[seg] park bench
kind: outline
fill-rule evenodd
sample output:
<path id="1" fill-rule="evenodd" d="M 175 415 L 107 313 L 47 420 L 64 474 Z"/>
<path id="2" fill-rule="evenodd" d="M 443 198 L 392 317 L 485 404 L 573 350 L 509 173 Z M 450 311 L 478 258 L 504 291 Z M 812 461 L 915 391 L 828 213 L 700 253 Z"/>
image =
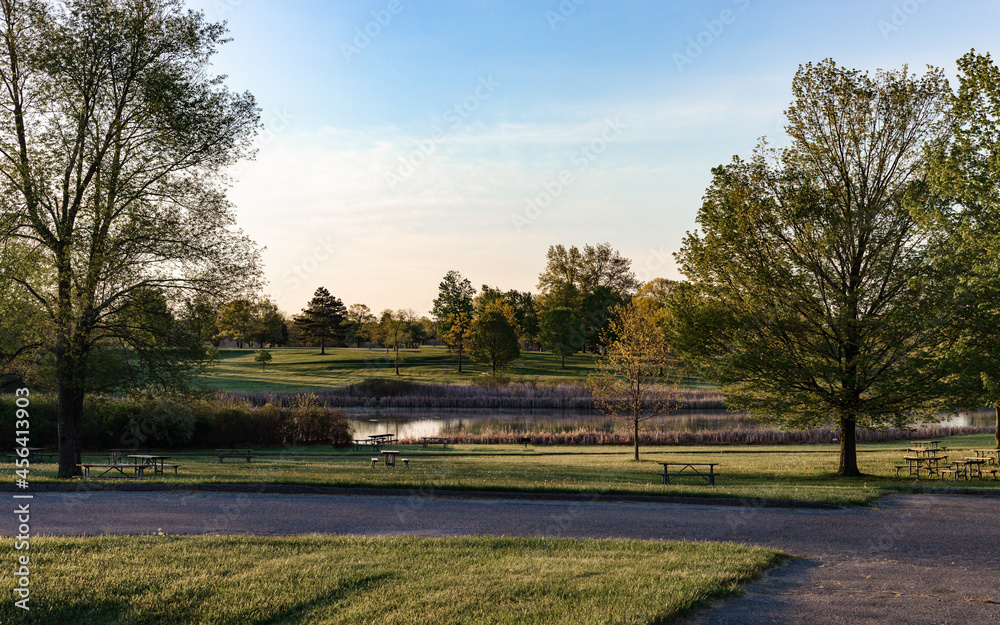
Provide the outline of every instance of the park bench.
<path id="1" fill-rule="evenodd" d="M 407 458 L 401 458 L 405 468 L 409 468 L 409 459 Z"/>
<path id="2" fill-rule="evenodd" d="M 370 458 L 371 464 L 371 468 L 374 469 L 377 465 L 377 464 L 381 459 L 378 457 L 372 457 Z"/>
<path id="3" fill-rule="evenodd" d="M 378 446 L 378 441 L 374 439 L 353 439 L 353 447 L 355 451 L 360 451 L 364 447 L 371 447 L 377 452 L 379 451 Z"/>

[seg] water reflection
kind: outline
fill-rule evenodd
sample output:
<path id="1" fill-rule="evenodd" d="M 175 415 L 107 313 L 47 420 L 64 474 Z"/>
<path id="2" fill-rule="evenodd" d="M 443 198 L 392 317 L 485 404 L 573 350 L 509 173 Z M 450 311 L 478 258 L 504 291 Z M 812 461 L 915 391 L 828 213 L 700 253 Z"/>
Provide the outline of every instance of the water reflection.
<path id="1" fill-rule="evenodd" d="M 609 432 L 625 428 L 624 422 L 611 419 L 596 411 L 541 411 L 463 410 L 418 409 L 383 411 L 368 409 L 346 409 L 346 414 L 354 427 L 356 438 L 363 438 L 374 434 L 391 433 L 399 437 L 447 436 L 459 433 L 475 434 L 509 432 L 515 433 L 528 431 L 557 433 L 582 429 Z M 643 429 L 665 431 L 696 431 L 734 428 L 749 422 L 746 415 L 716 411 L 682 412 L 645 421 Z"/>
<path id="2" fill-rule="evenodd" d="M 398 437 L 431 437 L 467 433 L 474 434 L 510 432 L 515 433 L 528 431 L 557 433 L 582 429 L 604 432 L 612 432 L 627 427 L 624 422 L 611 419 L 596 411 L 534 411 L 411 409 L 395 409 L 391 411 L 358 408 L 345 410 L 358 439 L 375 434 L 391 433 Z M 694 432 L 708 430 L 729 429 L 754 424 L 747 414 L 718 411 L 687 411 L 650 420 L 642 424 L 645 430 Z M 996 424 L 995 413 L 990 409 L 956 415 L 941 423 L 954 426 L 991 426 Z"/>

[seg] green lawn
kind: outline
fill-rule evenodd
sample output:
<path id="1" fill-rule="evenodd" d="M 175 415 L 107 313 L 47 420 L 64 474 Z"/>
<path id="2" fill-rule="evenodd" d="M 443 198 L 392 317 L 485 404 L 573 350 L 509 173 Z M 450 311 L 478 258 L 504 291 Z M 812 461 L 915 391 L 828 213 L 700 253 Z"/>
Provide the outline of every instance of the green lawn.
<path id="1" fill-rule="evenodd" d="M 737 594 L 741 585 L 782 560 L 781 554 L 762 548 L 723 544 L 620 540 L 590 540 L 471 537 L 438 538 L 394 537 L 334 537 L 313 535 L 293 538 L 144 536 L 138 537 L 34 538 L 31 547 L 31 609 L 27 613 L 13 605 L 14 574 L 0 575 L 0 593 L 7 598 L 0 607 L 0 623 L 175 624 L 378 623 L 382 624 L 515 623 L 663 623 L 713 598 Z"/>
<path id="2" fill-rule="evenodd" d="M 318 349 L 272 349 L 273 361 L 262 371 L 261 365 L 253 361 L 254 349 L 220 349 L 220 360 L 200 381 L 205 387 L 235 391 L 307 391 L 350 384 L 369 378 L 386 377 L 396 378 L 392 355 L 380 349 L 328 348 L 326 356 L 321 356 Z M 434 383 L 468 383 L 488 372 L 488 367 L 471 361 L 467 356 L 463 360 L 463 373 L 457 373 L 457 357 L 444 348 L 424 347 L 418 350 L 403 350 L 404 359 L 399 378 L 411 381 Z M 513 380 L 526 380 L 551 383 L 562 382 L 582 382 L 593 369 L 595 356 L 591 354 L 575 354 L 567 357 L 566 368 L 561 368 L 559 357 L 547 352 L 522 352 L 521 357 L 504 372 Z"/>
<path id="3" fill-rule="evenodd" d="M 954 486 L 955 482 L 894 476 L 893 466 L 900 463 L 907 443 L 859 444 L 859 462 L 867 477 L 856 479 L 835 478 L 839 452 L 836 445 L 697 447 L 643 447 L 641 462 L 632 461 L 631 448 L 606 446 L 560 446 L 524 448 L 518 445 L 461 445 L 424 450 L 417 446 L 396 446 L 410 462 L 409 470 L 399 461 L 397 468 L 370 468 L 371 451 L 359 452 L 336 450 L 328 446 L 262 450 L 253 463 L 230 461 L 220 465 L 210 451 L 166 452 L 181 466 L 179 475 L 157 476 L 146 481 L 174 483 L 225 483 L 288 484 L 452 490 L 493 490 L 535 492 L 634 494 L 663 496 L 706 496 L 807 501 L 844 505 L 864 505 L 888 494 L 913 491 L 913 485 Z M 670 485 L 661 485 L 659 461 L 680 460 L 720 463 L 716 487 L 690 477 Z M 960 458 L 970 454 L 955 450 L 991 447 L 991 435 L 945 438 L 948 453 Z M 53 463 L 32 466 L 31 482 L 57 482 Z M 957 484 L 964 487 L 999 488 L 1000 482 L 976 480 Z M 84 460 L 103 462 L 105 457 L 89 454 Z"/>

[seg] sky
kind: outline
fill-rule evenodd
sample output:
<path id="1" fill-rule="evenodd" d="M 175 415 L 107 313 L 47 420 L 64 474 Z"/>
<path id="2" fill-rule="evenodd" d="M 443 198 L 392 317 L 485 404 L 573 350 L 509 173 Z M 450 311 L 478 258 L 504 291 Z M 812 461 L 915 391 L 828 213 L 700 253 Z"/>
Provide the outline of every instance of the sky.
<path id="1" fill-rule="evenodd" d="M 607 243 L 631 260 L 638 279 L 681 278 L 672 259 L 686 232 L 697 229 L 696 217 L 713 167 L 750 155 L 762 136 L 780 147 L 792 80 L 799 65 L 826 59 L 861 70 L 940 67 L 954 77 L 956 60 L 971 49 L 1000 54 L 1000 3 L 993 1 L 877 0 L 825 2 L 734 0 L 667 2 L 616 0 L 424 0 L 189 0 L 212 21 L 226 21 L 231 39 L 212 60 L 211 72 L 226 75 L 230 90 L 252 92 L 260 105 L 262 125 L 255 159 L 236 166 L 230 194 L 240 227 L 262 247 L 268 294 L 286 313 L 297 314 L 320 285 L 349 305 L 362 302 L 375 311 L 406 308 L 428 315 L 444 274 L 454 269 L 474 284 L 535 292 L 549 246 Z"/>

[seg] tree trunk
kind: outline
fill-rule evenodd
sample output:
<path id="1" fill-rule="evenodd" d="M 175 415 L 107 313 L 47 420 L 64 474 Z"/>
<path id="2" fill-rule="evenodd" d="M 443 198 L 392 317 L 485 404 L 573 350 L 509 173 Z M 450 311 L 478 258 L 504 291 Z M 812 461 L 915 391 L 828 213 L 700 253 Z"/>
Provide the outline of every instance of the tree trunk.
<path id="1" fill-rule="evenodd" d="M 69 348 L 62 346 L 63 353 L 57 358 L 57 424 L 59 447 L 59 459 L 58 478 L 70 478 L 76 475 L 82 475 L 82 469 L 78 466 L 81 462 L 80 427 L 82 420 L 84 394 L 83 390 L 84 378 L 79 359 L 74 355 L 66 353 Z"/>
<path id="2" fill-rule="evenodd" d="M 325 342 L 322 338 L 321 341 L 321 355 L 325 355 Z"/>
<path id="3" fill-rule="evenodd" d="M 562 356 L 561 354 L 561 368 L 565 369 L 565 363 L 566 357 L 564 353 Z"/>
<path id="4" fill-rule="evenodd" d="M 634 419 L 633 417 L 634 433 L 634 458 L 637 462 L 639 459 L 639 443 L 638 438 L 639 424 L 639 420 L 636 416 Z"/>
<path id="5" fill-rule="evenodd" d="M 995 408 L 996 421 L 995 438 L 996 448 L 1000 450 L 1000 406 Z"/>
<path id="6" fill-rule="evenodd" d="M 858 467 L 857 460 L 856 437 L 856 416 L 841 416 L 840 421 L 841 436 L 840 465 L 837 474 L 842 477 L 858 477 L 862 475 Z"/>
<path id="7" fill-rule="evenodd" d="M 461 373 L 462 371 L 462 355 L 463 350 L 461 349 L 457 349 L 459 361 L 458 359 L 458 372 Z"/>

